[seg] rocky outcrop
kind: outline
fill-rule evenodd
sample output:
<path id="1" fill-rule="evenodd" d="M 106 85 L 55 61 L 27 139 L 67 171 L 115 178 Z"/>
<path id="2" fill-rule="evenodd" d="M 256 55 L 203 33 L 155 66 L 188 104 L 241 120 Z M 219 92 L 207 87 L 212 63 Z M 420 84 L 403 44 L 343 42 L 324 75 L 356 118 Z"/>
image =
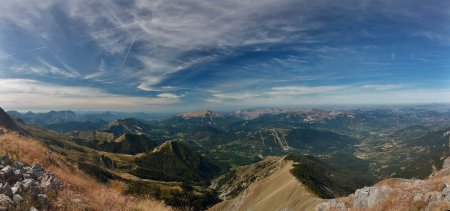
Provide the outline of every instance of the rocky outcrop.
<path id="1" fill-rule="evenodd" d="M 316 206 L 316 210 L 322 211 L 331 210 L 450 210 L 450 168 L 444 164 L 444 168 L 434 173 L 427 180 L 407 179 L 394 178 L 381 181 L 373 186 L 356 190 L 354 194 L 351 194 L 347 197 L 327 200 L 320 203 Z M 445 162 L 449 162 L 450 158 L 447 158 Z"/>
<path id="2" fill-rule="evenodd" d="M 389 186 L 384 186 L 382 187 L 365 187 L 361 189 L 356 190 L 355 193 L 349 196 L 349 202 L 347 205 L 342 201 L 338 201 L 335 199 L 331 199 L 323 202 L 317 205 L 316 210 L 320 211 L 331 210 L 344 210 L 349 207 L 362 210 L 371 209 L 375 208 L 378 205 L 384 202 L 392 190 Z"/>
<path id="3" fill-rule="evenodd" d="M 50 173 L 45 172 L 41 165 L 35 164 L 32 166 L 27 166 L 21 163 L 21 162 L 9 160 L 6 156 L 1 156 L 0 161 L 0 210 L 37 210 L 35 209 L 44 210 L 48 210 L 51 200 L 48 194 L 56 194 L 61 183 Z"/>
<path id="4" fill-rule="evenodd" d="M 351 198 L 353 202 L 352 204 L 354 208 L 371 208 L 384 201 L 384 200 L 391 191 L 391 188 L 387 186 L 384 186 L 380 188 L 378 187 L 366 187 L 361 189 L 357 189 L 355 193 L 350 195 L 350 199 Z"/>

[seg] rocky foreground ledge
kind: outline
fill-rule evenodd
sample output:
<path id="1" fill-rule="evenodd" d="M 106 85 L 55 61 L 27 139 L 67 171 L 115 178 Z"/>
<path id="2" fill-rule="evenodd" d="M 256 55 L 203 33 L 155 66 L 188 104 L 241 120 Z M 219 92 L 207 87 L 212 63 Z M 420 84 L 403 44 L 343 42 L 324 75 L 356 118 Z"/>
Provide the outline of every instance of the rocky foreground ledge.
<path id="1" fill-rule="evenodd" d="M 48 210 L 51 202 L 51 196 L 55 196 L 60 186 L 60 183 L 51 173 L 45 172 L 40 164 L 35 164 L 32 166 L 27 166 L 17 161 L 13 161 L 4 156 L 0 156 L 0 211 L 29 210 L 29 211 L 44 210 Z"/>
<path id="2" fill-rule="evenodd" d="M 393 178 L 385 180 L 371 187 L 366 187 L 356 190 L 354 194 L 351 194 L 347 197 L 327 200 L 315 206 L 317 211 L 338 210 L 426 210 L 450 210 L 450 157 L 444 161 L 443 169 L 435 173 L 425 180 Z"/>

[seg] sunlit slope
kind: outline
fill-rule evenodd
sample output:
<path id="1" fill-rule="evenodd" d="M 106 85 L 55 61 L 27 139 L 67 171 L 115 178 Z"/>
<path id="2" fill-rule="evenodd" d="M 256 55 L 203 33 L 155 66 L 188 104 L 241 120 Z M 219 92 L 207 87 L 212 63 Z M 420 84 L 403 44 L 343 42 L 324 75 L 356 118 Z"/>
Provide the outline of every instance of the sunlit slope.
<path id="1" fill-rule="evenodd" d="M 213 211 L 224 210 L 314 210 L 315 206 L 323 200 L 307 191 L 304 185 L 297 180 L 290 172 L 293 162 L 282 159 L 279 160 L 277 165 L 280 165 L 280 169 L 273 174 L 263 179 L 252 184 L 235 198 L 233 199 L 224 201 L 208 209 Z"/>

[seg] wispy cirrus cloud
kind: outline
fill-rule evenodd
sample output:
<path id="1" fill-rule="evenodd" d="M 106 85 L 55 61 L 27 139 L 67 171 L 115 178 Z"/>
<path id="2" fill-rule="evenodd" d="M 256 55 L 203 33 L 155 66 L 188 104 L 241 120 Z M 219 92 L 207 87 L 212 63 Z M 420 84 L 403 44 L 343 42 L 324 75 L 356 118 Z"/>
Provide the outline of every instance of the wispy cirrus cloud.
<path id="1" fill-rule="evenodd" d="M 448 77 L 449 51 L 450 13 L 450 3 L 443 1 L 433 0 L 426 5 L 408 1 L 370 0 L 363 1 L 353 0 L 336 1 L 330 0 L 309 1 L 303 0 L 252 0 L 248 1 L 232 0 L 207 2 L 198 0 L 153 1 L 139 0 L 125 2 L 116 0 L 91 1 L 87 0 L 43 1 L 24 0 L 1 2 L 0 7 L 0 77 L 5 78 L 12 77 L 51 81 L 55 84 L 69 84 L 123 96 L 178 100 L 197 105 L 198 101 L 255 105 L 277 102 L 305 102 L 298 99 L 307 99 L 320 102 L 321 97 L 342 96 L 338 99 L 348 99 L 345 94 L 358 90 L 359 98 L 352 98 L 354 103 L 358 100 L 364 103 L 363 95 L 382 96 L 377 93 L 395 92 L 407 94 L 406 90 L 438 90 L 448 86 L 441 79 Z M 221 90 L 212 94 L 210 89 Z"/>
<path id="2" fill-rule="evenodd" d="M 379 90 L 393 90 L 406 87 L 402 84 L 365 84 L 367 85 L 363 85 L 360 87 L 366 89 Z"/>
<path id="3" fill-rule="evenodd" d="M 285 86 L 281 87 L 273 87 L 271 91 L 267 92 L 268 95 L 298 95 L 313 94 L 317 94 L 331 92 L 339 90 L 343 90 L 347 86 Z"/>

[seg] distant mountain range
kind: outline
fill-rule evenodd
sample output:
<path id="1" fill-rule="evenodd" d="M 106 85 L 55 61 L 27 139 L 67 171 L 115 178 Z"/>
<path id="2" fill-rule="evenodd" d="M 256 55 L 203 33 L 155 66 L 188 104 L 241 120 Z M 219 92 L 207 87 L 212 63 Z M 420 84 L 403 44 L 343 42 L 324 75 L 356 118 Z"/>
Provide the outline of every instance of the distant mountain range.
<path id="1" fill-rule="evenodd" d="M 83 171 L 104 183 L 120 181 L 122 190 L 129 194 L 154 197 L 180 209 L 189 204 L 189 209 L 204 210 L 216 203 L 212 210 L 233 207 L 252 208 L 240 202 L 261 203 L 261 207 L 283 208 L 286 204 L 300 209 L 317 205 L 327 198 L 346 196 L 360 188 L 389 177 L 425 178 L 447 165 L 443 159 L 450 156 L 450 112 L 443 110 L 438 111 L 414 108 L 392 109 L 377 108 L 334 111 L 315 109 L 252 109 L 221 113 L 209 110 L 189 112 L 171 116 L 160 120 L 147 120 L 140 118 L 113 118 L 113 113 L 81 114 L 71 111 L 56 111 L 40 114 L 11 112 L 15 119 L 0 109 L 0 127 L 9 131 L 18 131 L 30 138 L 41 142 L 51 151 L 78 165 Z M 286 196 L 285 192 L 296 193 L 294 198 Z M 270 200 L 280 199 L 275 203 Z M 220 198 L 225 201 L 219 204 Z"/>

